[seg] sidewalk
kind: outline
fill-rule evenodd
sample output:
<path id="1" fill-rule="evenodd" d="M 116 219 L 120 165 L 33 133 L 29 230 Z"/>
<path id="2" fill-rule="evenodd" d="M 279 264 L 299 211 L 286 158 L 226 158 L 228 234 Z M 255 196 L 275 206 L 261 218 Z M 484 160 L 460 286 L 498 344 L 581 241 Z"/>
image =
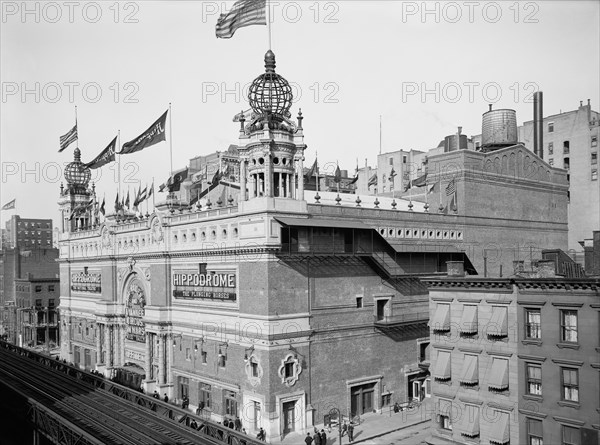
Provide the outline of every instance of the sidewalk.
<path id="1" fill-rule="evenodd" d="M 387 409 L 381 414 L 372 413 L 361 416 L 361 424 L 354 427 L 354 440 L 351 444 L 358 444 L 420 423 L 430 421 L 432 409 L 430 398 L 426 398 L 418 408 L 395 413 L 391 410 Z M 304 445 L 304 438 L 307 432 L 313 433 L 314 429 L 310 428 L 308 431 L 292 433 L 280 440 L 273 440 L 270 442 L 274 444 L 291 445 Z M 327 445 L 339 445 L 339 434 L 337 429 L 332 429 L 330 434 L 325 428 L 327 436 Z M 346 433 L 342 438 L 342 444 L 345 445 L 349 443 Z M 323 427 L 323 423 L 314 425 L 320 431 Z"/>

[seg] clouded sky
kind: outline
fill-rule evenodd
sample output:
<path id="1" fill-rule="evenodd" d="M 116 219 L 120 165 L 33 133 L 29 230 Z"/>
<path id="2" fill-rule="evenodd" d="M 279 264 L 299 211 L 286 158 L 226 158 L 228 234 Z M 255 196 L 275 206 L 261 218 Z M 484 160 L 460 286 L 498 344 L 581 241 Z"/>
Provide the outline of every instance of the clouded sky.
<path id="1" fill-rule="evenodd" d="M 477 2 L 350 1 L 272 1 L 272 47 L 277 59 L 277 69 L 294 87 L 293 117 L 301 106 L 305 120 L 306 164 L 311 164 L 317 151 L 320 164 L 339 161 L 341 167 L 352 171 L 357 163 L 374 165 L 379 148 L 379 123 L 381 114 L 383 152 L 401 149 L 429 150 L 460 125 L 469 136 L 481 133 L 481 116 L 492 102 L 495 108 L 515 108 L 519 124 L 532 118 L 532 92 L 543 90 L 546 115 L 577 109 L 580 100 L 591 99 L 593 109 L 598 111 L 600 99 L 600 3 L 595 1 Z M 2 167 L 1 204 L 16 198 L 18 213 L 25 217 L 58 217 L 57 202 L 63 165 L 72 160 L 74 145 L 59 154 L 59 136 L 74 126 L 76 104 L 83 161 L 92 160 L 120 130 L 121 144 L 136 137 L 171 105 L 173 168 L 183 168 L 191 157 L 226 149 L 237 142 L 238 126 L 231 118 L 247 106 L 246 86 L 264 70 L 264 54 L 268 48 L 267 26 L 240 28 L 231 40 L 216 39 L 215 26 L 219 13 L 227 11 L 234 2 L 169 1 L 107 2 L 2 2 L 1 61 L 2 102 L 0 118 Z M 158 185 L 170 176 L 169 141 L 121 158 L 123 189 L 155 180 Z M 116 166 L 112 164 L 94 173 L 98 194 L 112 204 L 116 191 Z M 14 213 L 2 211 L 2 224 Z"/>

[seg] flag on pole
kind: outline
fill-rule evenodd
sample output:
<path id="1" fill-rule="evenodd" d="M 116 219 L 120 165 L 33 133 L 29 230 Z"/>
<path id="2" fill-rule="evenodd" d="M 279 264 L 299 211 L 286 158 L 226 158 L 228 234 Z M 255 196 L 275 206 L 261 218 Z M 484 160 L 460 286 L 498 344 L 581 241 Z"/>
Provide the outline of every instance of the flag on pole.
<path id="1" fill-rule="evenodd" d="M 115 199 L 114 208 L 115 212 L 118 212 L 120 208 L 119 194 L 118 191 Z"/>
<path id="2" fill-rule="evenodd" d="M 413 180 L 409 181 L 406 187 L 405 186 L 405 190 L 406 192 L 409 188 L 416 187 L 422 187 L 426 185 L 427 176 L 427 172 L 425 174 Z"/>
<path id="3" fill-rule="evenodd" d="M 108 163 L 115 161 L 115 153 L 117 140 L 117 136 L 116 136 L 103 151 L 90 162 L 85 165 L 91 169 L 96 169 L 101 167 Z"/>
<path id="4" fill-rule="evenodd" d="M 446 189 L 446 195 L 448 196 L 453 195 L 456 191 L 456 187 L 455 180 L 454 177 L 447 186 Z"/>
<path id="5" fill-rule="evenodd" d="M 311 177 L 314 176 L 317 170 L 317 160 L 315 157 L 315 162 L 314 160 L 313 164 L 309 170 L 306 174 L 306 177 L 309 181 Z"/>
<path id="6" fill-rule="evenodd" d="M 99 209 L 100 213 L 102 213 L 103 217 L 105 214 L 105 199 L 104 197 L 101 205 Z"/>
<path id="7" fill-rule="evenodd" d="M 145 148 L 166 140 L 165 132 L 166 126 L 166 121 L 168 110 L 167 110 L 144 132 L 134 139 L 124 144 L 119 154 L 130 154 L 144 149 Z"/>
<path id="8" fill-rule="evenodd" d="M 337 164 L 334 176 L 334 182 L 339 184 L 341 181 L 341 171 L 339 167 Z"/>
<path id="9" fill-rule="evenodd" d="M 389 180 L 390 182 L 394 182 L 394 179 L 397 174 L 396 173 L 393 167 L 392 167 L 391 171 L 389 175 Z"/>
<path id="10" fill-rule="evenodd" d="M 233 6 L 231 10 L 227 13 L 222 13 L 217 21 L 216 30 L 216 37 L 226 39 L 231 38 L 238 29 L 244 27 L 252 25 L 267 25 L 266 18 L 266 0 L 238 0 Z"/>
<path id="11" fill-rule="evenodd" d="M 378 180 L 377 175 L 376 173 L 372 175 L 368 182 L 368 187 L 372 186 L 376 186 L 378 184 Z"/>
<path id="12" fill-rule="evenodd" d="M 130 197 L 129 188 L 128 190 L 126 199 L 124 203 L 124 207 L 127 207 L 127 209 L 130 209 Z"/>
<path id="13" fill-rule="evenodd" d="M 60 137 L 60 146 L 59 153 L 66 149 L 71 143 L 78 139 L 77 128 L 77 122 L 71 130 L 70 130 L 65 134 L 61 136 Z"/>
<path id="14" fill-rule="evenodd" d="M 148 188 L 147 199 L 149 199 L 154 193 L 154 179 L 153 181 L 149 189 Z"/>
<path id="15" fill-rule="evenodd" d="M 16 205 L 16 199 L 12 199 L 14 200 L 10 201 L 3 206 L 2 205 L 2 210 L 6 210 L 15 209 Z"/>

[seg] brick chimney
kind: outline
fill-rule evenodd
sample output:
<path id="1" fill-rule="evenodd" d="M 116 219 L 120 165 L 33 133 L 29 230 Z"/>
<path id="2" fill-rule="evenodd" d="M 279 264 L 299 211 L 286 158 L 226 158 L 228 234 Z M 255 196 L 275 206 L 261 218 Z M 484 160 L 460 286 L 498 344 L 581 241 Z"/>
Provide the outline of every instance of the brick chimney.
<path id="1" fill-rule="evenodd" d="M 556 264 L 554 260 L 539 260 L 537 263 L 537 269 L 536 271 L 539 278 L 556 278 Z"/>
<path id="2" fill-rule="evenodd" d="M 600 276 L 600 231 L 593 231 L 593 238 L 584 240 L 584 264 L 585 272 L 587 276 Z"/>
<path id="3" fill-rule="evenodd" d="M 448 261 L 446 262 L 447 266 L 447 276 L 450 277 L 465 277 L 464 264 L 462 261 Z"/>

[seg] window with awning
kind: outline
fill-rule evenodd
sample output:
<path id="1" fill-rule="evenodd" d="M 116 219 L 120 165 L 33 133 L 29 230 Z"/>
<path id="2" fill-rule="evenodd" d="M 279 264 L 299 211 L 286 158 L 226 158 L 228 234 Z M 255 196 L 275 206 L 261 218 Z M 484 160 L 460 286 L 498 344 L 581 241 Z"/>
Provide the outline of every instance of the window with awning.
<path id="1" fill-rule="evenodd" d="M 508 363 L 508 359 L 503 359 L 495 358 L 492 360 L 492 364 L 490 372 L 490 377 L 488 385 L 489 389 L 493 391 L 503 391 L 508 390 L 509 386 Z"/>
<path id="2" fill-rule="evenodd" d="M 474 385 L 478 384 L 478 357 L 475 355 L 464 355 L 463 366 L 461 376 L 459 380 L 460 383 L 466 385 Z"/>
<path id="3" fill-rule="evenodd" d="M 480 435 L 479 418 L 479 407 L 475 405 L 465 405 L 464 409 L 461 416 L 460 427 L 461 435 L 471 438 L 477 437 Z"/>
<path id="4" fill-rule="evenodd" d="M 508 336 L 508 308 L 501 306 L 492 306 L 492 316 L 488 325 L 487 330 L 487 335 L 491 337 L 504 337 Z"/>
<path id="5" fill-rule="evenodd" d="M 495 411 L 494 419 L 498 421 L 492 421 L 489 439 L 489 443 L 496 445 L 502 445 L 509 444 L 510 442 L 509 415 L 510 414 L 498 411 Z"/>
<path id="6" fill-rule="evenodd" d="M 453 429 L 452 420 L 452 402 L 448 400 L 443 399 L 439 399 L 437 406 L 437 421 L 440 427 L 443 429 L 451 431 Z"/>
<path id="7" fill-rule="evenodd" d="M 431 324 L 432 330 L 435 332 L 446 332 L 450 331 L 450 304 L 438 304 Z"/>
<path id="8" fill-rule="evenodd" d="M 460 323 L 460 332 L 463 334 L 476 334 L 478 329 L 477 318 L 477 306 L 473 305 L 463 305 L 463 311 Z"/>
<path id="9" fill-rule="evenodd" d="M 447 351 L 439 351 L 436 362 L 434 368 L 434 374 L 433 372 L 434 379 L 442 381 L 446 381 L 451 379 L 451 353 Z"/>

